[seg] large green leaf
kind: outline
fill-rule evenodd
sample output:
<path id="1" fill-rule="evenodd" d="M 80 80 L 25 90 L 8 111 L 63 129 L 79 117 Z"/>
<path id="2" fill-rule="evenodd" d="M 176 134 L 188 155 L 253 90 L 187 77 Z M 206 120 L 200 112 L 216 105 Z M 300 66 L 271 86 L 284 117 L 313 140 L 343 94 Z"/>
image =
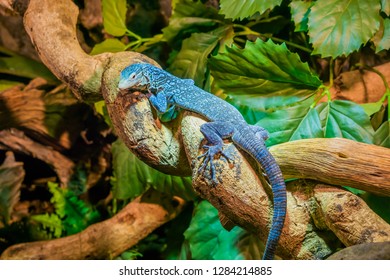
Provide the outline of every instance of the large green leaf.
<path id="1" fill-rule="evenodd" d="M 390 20 L 389 18 L 385 18 L 383 22 L 383 35 L 379 42 L 375 42 L 376 44 L 376 52 L 378 52 L 382 50 L 386 50 L 390 48 Z"/>
<path id="2" fill-rule="evenodd" d="M 105 31 L 110 34 L 114 36 L 122 36 L 126 33 L 127 29 L 126 24 L 126 15 L 127 9 L 126 5 L 126 0 L 102 0 L 102 7 L 103 23 Z"/>
<path id="3" fill-rule="evenodd" d="M 205 79 L 206 65 L 208 56 L 218 43 L 218 36 L 208 33 L 193 33 L 190 38 L 183 40 L 182 46 L 180 51 L 175 58 L 172 64 L 168 69 L 171 73 L 177 76 L 184 78 L 188 78 L 193 79 L 197 86 L 202 87 Z"/>
<path id="4" fill-rule="evenodd" d="M 379 1 L 355 0 L 332 0 L 326 1 L 322 0 L 315 3 L 311 9 L 308 22 L 309 30 L 310 40 L 314 48 L 313 54 L 319 54 L 323 57 L 330 56 L 334 58 L 343 55 L 347 55 L 359 49 L 362 44 L 364 44 L 378 31 L 380 23 L 380 14 L 379 16 L 380 5 Z"/>
<path id="5" fill-rule="evenodd" d="M 112 144 L 113 163 L 114 175 L 112 180 L 114 197 L 120 199 L 130 199 L 140 195 L 150 187 L 152 187 L 162 192 L 174 195 L 177 195 L 189 200 L 195 197 L 192 187 L 191 178 L 187 177 L 170 176 L 160 172 L 150 167 L 137 158 L 133 153 L 131 153 L 122 141 L 118 140 Z"/>
<path id="6" fill-rule="evenodd" d="M 220 13 L 225 15 L 227 18 L 238 19 L 243 19 L 251 16 L 258 12 L 261 14 L 265 12 L 266 10 L 271 9 L 281 4 L 282 0 L 220 0 Z"/>
<path id="7" fill-rule="evenodd" d="M 37 77 L 41 77 L 48 81 L 49 84 L 58 84 L 59 82 L 57 79 L 50 71 L 46 66 L 32 59 L 18 55 L 8 51 L 5 49 L 0 47 L 0 53 L 6 54 L 6 56 L 0 56 L 0 74 L 7 74 L 22 77 L 30 78 L 32 79 Z"/>
<path id="8" fill-rule="evenodd" d="M 320 115 L 322 126 L 324 130 L 325 137 L 329 138 L 338 137 L 346 138 L 362 142 L 369 143 L 373 143 L 373 130 L 368 115 L 364 112 L 363 108 L 359 105 L 350 101 L 340 100 L 329 102 L 320 103 L 316 108 Z"/>
<path id="9" fill-rule="evenodd" d="M 190 38 L 183 40 L 182 46 L 180 51 L 175 58 L 168 70 L 173 74 L 180 77 L 193 79 L 196 85 L 202 88 L 205 80 L 205 75 L 207 68 L 207 59 L 209 55 L 217 45 L 218 41 L 222 39 L 231 28 L 227 27 L 222 27 L 207 33 L 193 33 Z"/>
<path id="10" fill-rule="evenodd" d="M 270 137 L 267 141 L 267 145 L 269 146 L 295 140 L 311 138 L 319 138 L 324 137 L 320 119 L 318 113 L 315 109 L 309 106 L 313 102 L 313 98 L 311 98 L 306 101 L 285 109 L 279 110 L 269 114 L 256 124 L 268 130 Z"/>
<path id="11" fill-rule="evenodd" d="M 269 40 L 265 43 L 259 39 L 254 42 L 247 42 L 244 49 L 240 49 L 234 45 L 232 48 L 227 48 L 225 52 L 210 58 L 209 66 L 216 85 L 224 91 L 230 99 L 230 102 L 237 106 L 247 106 L 255 110 L 265 110 L 290 105 L 305 99 L 314 93 L 321 84 L 319 78 L 310 71 L 307 63 L 302 63 L 298 55 L 289 51 L 285 44 L 278 45 Z"/>
<path id="12" fill-rule="evenodd" d="M 217 211 L 208 201 L 203 201 L 197 205 L 195 211 L 194 216 L 189 227 L 184 234 L 186 240 L 189 244 L 191 254 L 193 259 L 202 260 L 231 260 L 244 259 L 236 244 L 238 241 L 245 233 L 241 228 L 236 227 L 229 232 L 223 228 L 219 220 Z"/>
<path id="13" fill-rule="evenodd" d="M 308 16 L 310 12 L 310 10 L 311 6 L 315 3 L 308 1 L 291 1 L 290 6 L 292 17 L 295 23 L 295 27 L 294 31 L 299 32 L 301 31 L 306 32 L 308 29 Z"/>
<path id="14" fill-rule="evenodd" d="M 375 132 L 374 137 L 374 144 L 389 148 L 390 148 L 390 123 L 389 121 L 385 121 Z"/>
<path id="15" fill-rule="evenodd" d="M 209 7 L 207 7 L 199 1 L 195 2 L 188 0 L 182 0 L 176 4 L 173 14 L 170 19 L 168 26 L 162 29 L 164 37 L 167 41 L 172 41 L 180 32 L 184 32 L 193 33 L 192 31 L 196 30 L 197 27 L 208 26 L 212 26 L 218 23 L 222 18 L 218 13 L 216 9 Z"/>

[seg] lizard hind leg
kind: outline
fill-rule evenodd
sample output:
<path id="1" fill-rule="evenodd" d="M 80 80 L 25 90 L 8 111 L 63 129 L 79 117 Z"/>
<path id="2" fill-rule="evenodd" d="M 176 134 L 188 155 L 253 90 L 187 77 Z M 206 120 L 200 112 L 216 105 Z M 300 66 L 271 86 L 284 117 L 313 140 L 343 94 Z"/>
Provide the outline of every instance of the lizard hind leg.
<path id="1" fill-rule="evenodd" d="M 230 137 L 234 131 L 234 127 L 228 122 L 211 122 L 203 124 L 200 128 L 200 130 L 204 136 L 208 143 L 202 147 L 208 150 L 197 158 L 199 159 L 204 158 L 202 163 L 198 170 L 198 173 L 205 171 L 208 165 L 210 168 L 210 175 L 213 182 L 217 185 L 216 173 L 215 166 L 213 161 L 216 155 L 222 155 L 229 163 L 233 160 L 228 154 L 223 151 L 223 139 Z"/>
<path id="2" fill-rule="evenodd" d="M 265 141 L 266 140 L 269 138 L 269 134 L 267 130 L 262 127 L 255 125 L 250 125 L 251 130 L 255 133 L 256 137 Z"/>

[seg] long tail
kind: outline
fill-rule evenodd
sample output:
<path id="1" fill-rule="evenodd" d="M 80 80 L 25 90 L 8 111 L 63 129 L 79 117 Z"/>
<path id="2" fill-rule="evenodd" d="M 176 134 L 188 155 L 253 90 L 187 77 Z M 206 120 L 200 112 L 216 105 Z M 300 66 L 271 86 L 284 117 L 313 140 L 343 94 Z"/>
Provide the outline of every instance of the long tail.
<path id="1" fill-rule="evenodd" d="M 275 160 L 266 147 L 263 140 L 258 138 L 248 127 L 246 127 L 239 131 L 232 138 L 233 142 L 243 149 L 253 157 L 260 163 L 268 178 L 272 187 L 274 209 L 271 228 L 269 233 L 263 258 L 263 260 L 270 260 L 274 258 L 274 255 L 284 223 L 286 212 L 287 199 L 286 194 L 286 188 L 281 171 Z"/>

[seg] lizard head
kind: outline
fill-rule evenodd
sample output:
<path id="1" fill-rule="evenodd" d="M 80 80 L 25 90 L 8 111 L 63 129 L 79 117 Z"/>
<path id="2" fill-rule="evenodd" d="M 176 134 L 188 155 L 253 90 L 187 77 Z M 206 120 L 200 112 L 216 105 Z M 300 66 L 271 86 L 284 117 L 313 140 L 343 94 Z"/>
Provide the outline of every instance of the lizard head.
<path id="1" fill-rule="evenodd" d="M 119 82 L 118 87 L 120 90 L 127 89 L 133 87 L 141 87 L 147 85 L 148 85 L 149 81 L 147 77 L 144 74 L 144 68 L 147 67 L 147 64 L 137 63 L 129 66 L 122 70 Z"/>

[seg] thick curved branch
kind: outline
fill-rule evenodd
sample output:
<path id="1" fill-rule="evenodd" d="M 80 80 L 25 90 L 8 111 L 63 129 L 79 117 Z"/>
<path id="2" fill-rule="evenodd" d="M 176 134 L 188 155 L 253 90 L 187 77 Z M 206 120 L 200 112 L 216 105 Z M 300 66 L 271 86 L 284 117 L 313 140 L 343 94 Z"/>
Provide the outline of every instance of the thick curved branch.
<path id="1" fill-rule="evenodd" d="M 179 198 L 170 198 L 156 191 L 149 191 L 129 204 L 112 218 L 90 226 L 80 233 L 62 238 L 51 240 L 17 244 L 6 249 L 2 254 L 0 259 L 91 259 L 110 259 L 114 258 L 133 246 L 151 233 L 155 229 L 174 218 L 181 212 L 185 204 L 183 200 Z"/>
<path id="2" fill-rule="evenodd" d="M 390 226 L 370 209 L 362 199 L 343 189 L 305 180 L 291 182 L 287 186 L 288 194 L 287 216 L 278 247 L 277 254 L 285 259 L 317 259 L 326 257 L 337 248 L 330 247 L 328 239 L 340 240 L 346 246 L 359 243 L 370 242 L 390 241 Z M 211 183 L 202 175 L 197 174 L 200 162 L 197 158 L 200 153 L 200 149 L 203 138 L 199 128 L 204 121 L 196 117 L 189 115 L 184 117 L 182 124 L 183 141 L 193 169 L 193 187 L 202 197 L 210 201 L 222 214 L 222 220 L 226 222 L 226 216 L 231 222 L 245 228 L 259 236 L 261 240 L 265 241 L 267 237 L 272 215 L 271 190 L 265 182 L 261 182 L 258 175 L 262 173 L 256 163 L 243 156 L 232 143 L 225 147 L 234 157 L 234 166 L 230 166 L 223 157 L 216 161 L 216 168 L 221 184 L 215 187 L 211 187 Z M 286 161 L 294 155 L 294 150 L 286 150 L 279 155 Z M 329 176 L 334 179 L 338 178 L 337 166 L 333 166 L 333 172 L 329 169 Z M 311 172 L 305 172 L 305 176 L 310 176 Z M 328 139 L 338 141 L 343 141 L 344 139 Z M 209 176 L 207 170 L 205 176 Z M 281 165 L 283 171 L 285 166 Z M 370 159 L 375 161 L 375 157 Z"/>
<path id="3" fill-rule="evenodd" d="M 331 184 L 348 186 L 374 193 L 382 195 L 390 196 L 390 149 L 378 146 L 361 143 L 346 139 L 336 138 L 330 139 L 308 139 L 289 142 L 274 146 L 270 150 L 280 166 L 285 178 L 300 178 L 313 179 Z"/>
<path id="4" fill-rule="evenodd" d="M 104 98 L 111 118 L 117 133 L 131 150 L 145 162 L 159 170 L 173 174 L 189 174 L 189 168 L 178 137 L 169 127 L 162 132 L 153 123 L 149 108 L 142 103 L 138 103 L 129 110 L 128 103 L 129 99 L 118 97 L 117 85 L 120 71 L 129 64 L 141 61 L 156 64 L 153 60 L 141 54 L 132 52 L 110 53 L 94 56 L 87 55 L 81 48 L 76 35 L 76 27 L 78 10 L 75 4 L 69 0 L 63 0 L 53 1 L 49 0 L 11 1 L 2 1 L 3 7 L 13 7 L 14 11 L 24 15 L 24 25 L 41 59 L 45 64 L 58 78 L 69 86 L 77 97 L 85 102 L 92 102 Z M 17 6 L 22 3 L 23 1 L 24 5 Z"/>
<path id="5" fill-rule="evenodd" d="M 86 101 L 99 99 L 101 92 L 107 104 L 111 118 L 117 131 L 129 148 L 143 160 L 154 167 L 168 173 L 185 174 L 188 169 L 188 165 L 179 152 L 183 150 L 180 145 L 180 131 L 177 125 L 167 126 L 154 122 L 148 102 L 144 99 L 119 93 L 116 89 L 120 71 L 129 64 L 141 61 L 155 63 L 142 55 L 129 52 L 116 54 L 105 54 L 93 57 L 89 56 L 82 51 L 76 39 L 75 27 L 77 10 L 71 1 L 30 0 L 25 16 L 25 26 L 43 62 L 62 80 L 67 83 L 80 98 Z M 322 231 L 327 230 L 347 245 L 370 241 L 389 241 L 389 225 L 372 212 L 360 199 L 341 189 L 322 185 L 308 184 L 300 180 L 298 186 L 289 184 L 287 218 L 277 254 L 285 258 L 323 258 L 333 251 L 323 237 Z M 258 166 L 252 164 L 230 145 L 230 149 L 236 154 L 235 164 L 232 169 L 222 160 L 218 161 L 217 169 L 224 184 L 211 188 L 206 179 L 194 172 L 194 187 L 202 196 L 211 202 L 231 221 L 258 234 L 263 241 L 267 235 L 267 229 L 271 219 L 271 204 L 268 195 L 269 189 L 263 189 L 256 173 L 260 174 Z M 199 165 L 197 158 L 202 137 L 199 132 L 199 121 L 184 118 L 181 125 L 184 144 L 192 169 L 196 171 Z M 362 222 L 369 220 L 372 226 L 370 232 L 362 232 Z M 38 29 L 41 33 L 48 28 L 53 28 L 45 34 L 39 34 Z M 352 221 L 345 227 L 346 220 Z M 106 235 L 115 234 L 109 230 Z M 82 253 L 82 257 L 89 256 Z M 346 232 L 346 228 L 352 232 Z"/>

